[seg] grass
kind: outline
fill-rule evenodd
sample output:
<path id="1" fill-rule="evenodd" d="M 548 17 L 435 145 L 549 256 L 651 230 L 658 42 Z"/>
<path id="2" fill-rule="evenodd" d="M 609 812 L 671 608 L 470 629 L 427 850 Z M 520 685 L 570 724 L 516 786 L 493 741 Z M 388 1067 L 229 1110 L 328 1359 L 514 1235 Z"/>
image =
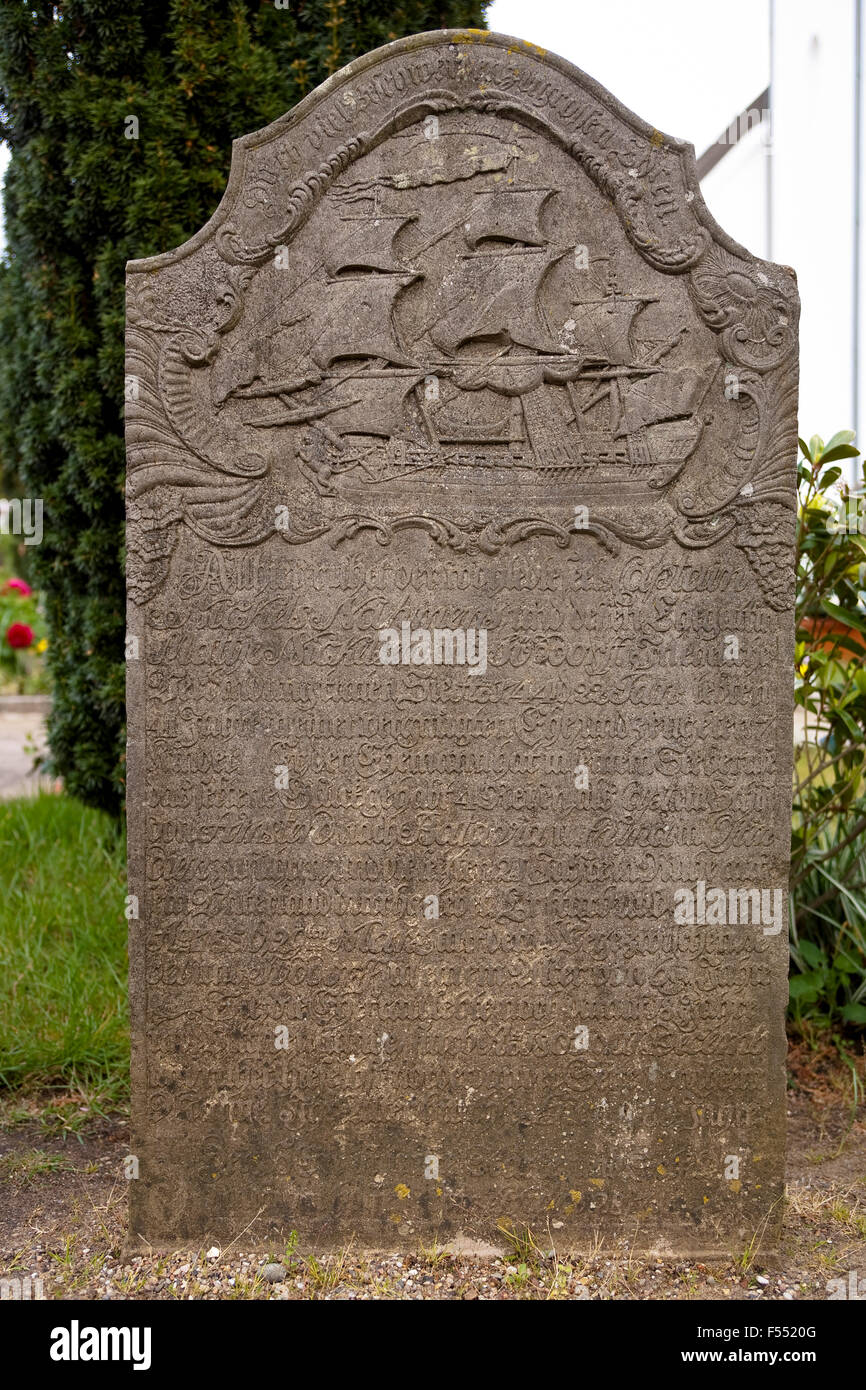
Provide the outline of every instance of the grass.
<path id="1" fill-rule="evenodd" d="M 515 1226 L 506 1218 L 497 1227 L 509 1248 L 506 1258 L 510 1264 L 517 1268 L 512 1268 L 510 1276 L 518 1283 L 526 1282 L 531 1274 L 536 1275 L 544 1264 L 546 1256 L 536 1242 L 533 1234 L 528 1226 Z"/>
<path id="2" fill-rule="evenodd" d="M 128 1031 L 126 1011 L 126 945 L 124 844 L 118 826 L 110 818 L 64 796 L 42 795 L 0 803 L 0 1058 L 0 1085 L 14 1091 L 61 1090 L 74 1109 L 99 1110 L 124 1102 L 128 1087 Z"/>
<path id="3" fill-rule="evenodd" d="M 37 1175 L 59 1171 L 76 1171 L 74 1165 L 67 1159 L 60 1155 L 49 1153 L 42 1150 L 35 1149 L 22 1152 L 15 1152 L 0 1158 L 0 1182 L 11 1181 L 22 1185 L 31 1183 Z"/>

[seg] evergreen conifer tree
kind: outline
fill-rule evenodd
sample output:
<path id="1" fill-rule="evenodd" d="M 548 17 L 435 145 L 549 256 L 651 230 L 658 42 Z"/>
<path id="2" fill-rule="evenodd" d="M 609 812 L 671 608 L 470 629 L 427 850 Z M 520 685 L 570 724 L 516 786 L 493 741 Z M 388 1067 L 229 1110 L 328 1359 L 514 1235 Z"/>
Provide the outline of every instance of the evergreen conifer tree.
<path id="1" fill-rule="evenodd" d="M 5 186 L 6 263 L 0 270 L 0 451 L 5 485 L 44 502 L 44 540 L 32 551 L 33 569 L 46 600 L 54 702 L 48 731 L 53 767 L 71 792 L 92 805 L 119 812 L 124 790 L 124 513 L 123 362 L 125 261 L 178 246 L 207 221 L 222 196 L 228 175 L 232 139 L 263 126 L 297 103 L 309 90 L 358 55 L 411 32 L 482 25 L 484 5 L 473 1 L 383 3 L 379 0 L 18 0 L 5 0 L 0 9 L 0 132 L 13 151 Z"/>

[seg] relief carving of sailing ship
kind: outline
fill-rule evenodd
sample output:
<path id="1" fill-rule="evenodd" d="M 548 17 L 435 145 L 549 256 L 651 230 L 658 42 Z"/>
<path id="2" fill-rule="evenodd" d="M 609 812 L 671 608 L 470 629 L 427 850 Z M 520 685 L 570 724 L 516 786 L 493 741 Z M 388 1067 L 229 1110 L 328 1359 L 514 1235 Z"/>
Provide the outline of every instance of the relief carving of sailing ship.
<path id="1" fill-rule="evenodd" d="M 458 221 L 405 253 L 407 228 L 418 238 L 417 213 L 379 208 L 383 190 L 341 191 L 333 241 L 321 251 L 322 280 L 309 295 L 309 308 L 297 290 L 279 330 L 279 362 L 292 364 L 275 376 L 260 364 L 226 394 L 251 405 L 247 423 L 258 430 L 293 430 L 294 455 L 300 475 L 322 496 L 335 496 L 345 479 L 354 490 L 418 477 L 460 488 L 508 482 L 533 492 L 553 482 L 621 482 L 657 490 L 674 481 L 700 442 L 714 367 L 675 362 L 683 331 L 641 336 L 642 315 L 658 296 L 620 293 L 611 257 L 597 254 L 582 270 L 575 270 L 575 245 L 562 245 L 544 233 L 545 211 L 555 190 L 501 183 L 466 195 Z M 543 290 L 554 270 L 571 289 L 569 318 L 556 324 Z M 432 273 L 426 253 L 450 235 L 458 248 L 445 268 Z M 417 295 L 410 329 L 400 307 L 410 289 Z"/>

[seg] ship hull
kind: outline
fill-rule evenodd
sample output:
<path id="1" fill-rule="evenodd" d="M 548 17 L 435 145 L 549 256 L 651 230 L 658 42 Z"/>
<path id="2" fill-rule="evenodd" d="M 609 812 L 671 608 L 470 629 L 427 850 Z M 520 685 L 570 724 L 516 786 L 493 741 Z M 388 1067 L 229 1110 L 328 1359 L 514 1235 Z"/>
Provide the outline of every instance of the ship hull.
<path id="1" fill-rule="evenodd" d="M 521 497 L 543 503 L 559 485 L 565 498 L 573 498 L 576 482 L 584 490 L 587 485 L 628 485 L 630 490 L 662 489 L 675 480 L 696 448 L 703 430 L 700 421 L 646 427 L 634 450 L 631 437 L 613 442 L 607 432 L 585 431 L 577 438 L 565 436 L 545 440 L 543 446 L 504 437 L 449 441 L 441 437 L 436 444 L 426 445 L 407 440 L 391 439 L 384 447 L 370 449 L 370 437 L 346 434 L 343 438 L 344 447 L 364 458 L 363 471 L 347 471 L 338 484 L 339 495 L 362 502 L 379 488 L 424 487 L 467 501 L 477 494 L 478 486 L 518 488 Z"/>

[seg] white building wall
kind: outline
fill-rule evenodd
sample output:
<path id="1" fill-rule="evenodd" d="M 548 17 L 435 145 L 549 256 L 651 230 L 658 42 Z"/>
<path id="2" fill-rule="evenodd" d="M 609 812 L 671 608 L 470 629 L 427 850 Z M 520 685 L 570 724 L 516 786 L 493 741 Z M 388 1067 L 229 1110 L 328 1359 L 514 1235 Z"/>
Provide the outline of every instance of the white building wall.
<path id="1" fill-rule="evenodd" d="M 768 160 L 771 150 L 766 138 L 769 127 L 764 123 L 753 126 L 747 135 L 729 149 L 722 159 L 702 180 L 701 191 L 708 208 L 722 228 L 752 254 L 768 258 Z M 756 91 L 750 100 L 758 96 Z"/>
<path id="2" fill-rule="evenodd" d="M 774 135 L 772 157 L 772 259 L 796 268 L 801 299 L 801 434 L 820 433 L 826 438 L 840 428 L 854 428 L 853 352 L 855 307 L 854 253 L 855 177 L 855 0 L 828 0 L 818 6 L 813 0 L 775 0 L 773 71 Z"/>
<path id="3" fill-rule="evenodd" d="M 866 428 L 866 359 L 861 307 L 858 335 L 860 342 L 859 395 L 856 399 L 854 348 L 858 300 L 855 260 L 855 123 L 857 66 L 855 46 L 857 0 L 775 0 L 771 7 L 771 129 L 758 135 L 755 131 L 727 154 L 702 182 L 703 196 L 719 223 L 751 251 L 796 269 L 802 305 L 801 326 L 800 433 L 807 438 L 816 433 L 826 438 L 840 428 Z M 866 229 L 860 226 L 861 266 L 866 266 Z"/>

